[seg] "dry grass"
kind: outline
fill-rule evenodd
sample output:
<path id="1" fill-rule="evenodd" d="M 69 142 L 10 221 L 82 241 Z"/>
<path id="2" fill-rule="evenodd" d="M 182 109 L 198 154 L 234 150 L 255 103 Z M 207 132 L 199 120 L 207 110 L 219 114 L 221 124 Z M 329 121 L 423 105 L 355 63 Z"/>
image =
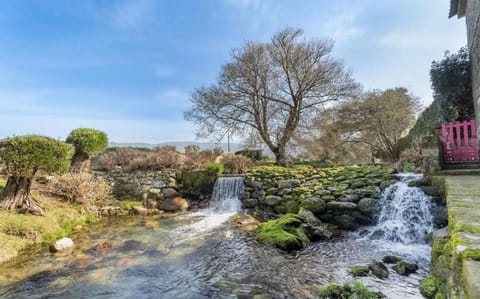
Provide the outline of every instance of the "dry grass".
<path id="1" fill-rule="evenodd" d="M 93 222 L 97 218 L 81 213 L 81 206 L 77 206 L 51 198 L 34 191 L 31 196 L 39 202 L 46 214 L 45 217 L 21 214 L 7 211 L 0 211 L 0 251 L 0 263 L 4 262 L 15 257 L 19 251 L 23 250 L 32 245 L 39 244 L 45 241 L 51 241 L 71 234 L 74 226 L 78 224 L 83 225 L 89 222 Z M 4 186 L 5 182 L 0 180 L 0 186 Z"/>

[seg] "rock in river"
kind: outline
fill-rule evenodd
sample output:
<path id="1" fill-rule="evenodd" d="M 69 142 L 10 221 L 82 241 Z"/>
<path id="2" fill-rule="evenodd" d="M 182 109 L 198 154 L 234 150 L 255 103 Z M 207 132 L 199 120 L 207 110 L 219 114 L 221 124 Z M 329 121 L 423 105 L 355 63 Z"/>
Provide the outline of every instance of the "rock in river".
<path id="1" fill-rule="evenodd" d="M 53 245 L 52 243 L 49 247 L 49 251 L 53 253 L 64 250 L 66 249 L 74 246 L 72 239 L 68 238 L 63 238 L 59 240 L 57 240 Z"/>

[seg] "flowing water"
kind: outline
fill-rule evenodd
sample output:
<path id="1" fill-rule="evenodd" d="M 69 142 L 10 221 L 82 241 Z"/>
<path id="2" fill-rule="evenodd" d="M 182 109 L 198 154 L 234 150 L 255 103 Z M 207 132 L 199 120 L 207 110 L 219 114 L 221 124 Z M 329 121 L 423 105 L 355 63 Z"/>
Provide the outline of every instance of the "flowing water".
<path id="1" fill-rule="evenodd" d="M 429 207 L 431 200 L 417 189 L 408 187 L 407 182 L 416 176 L 404 175 L 401 181 L 388 188 L 380 201 L 377 225 L 363 228 L 357 232 L 332 241 L 311 243 L 305 250 L 292 254 L 287 254 L 256 242 L 252 237 L 229 226 L 225 221 L 241 207 L 236 195 L 243 189 L 243 178 L 224 177 L 218 181 L 210 207 L 200 212 L 194 212 L 171 218 L 148 219 L 147 224 L 145 219 L 132 217 L 107 219 L 93 228 L 73 236 L 76 246 L 72 251 L 52 255 L 44 249 L 32 254 L 24 254 L 14 263 L 10 263 L 0 268 L 0 297 L 5 298 L 249 298 L 255 295 L 265 295 L 269 298 L 311 298 L 315 288 L 330 283 L 341 283 L 354 280 L 347 272 L 352 266 L 367 264 L 388 254 L 393 254 L 418 263 L 420 267 L 419 272 L 408 277 L 401 276 L 392 271 L 386 280 L 368 277 L 358 279 L 364 284 L 382 292 L 390 298 L 421 298 L 418 289 L 418 281 L 428 273 L 430 248 L 423 240 L 424 233 L 432 229 Z M 92 245 L 110 242 L 112 248 L 102 253 L 89 250 Z"/>

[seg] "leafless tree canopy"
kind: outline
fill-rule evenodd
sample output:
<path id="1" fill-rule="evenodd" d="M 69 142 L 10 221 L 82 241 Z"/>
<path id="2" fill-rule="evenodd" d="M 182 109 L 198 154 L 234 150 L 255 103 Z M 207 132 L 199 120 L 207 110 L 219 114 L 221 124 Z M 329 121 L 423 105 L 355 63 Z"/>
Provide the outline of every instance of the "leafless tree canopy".
<path id="1" fill-rule="evenodd" d="M 242 48 L 234 50 L 230 62 L 223 65 L 217 83 L 211 86 L 198 88 L 191 96 L 193 108 L 185 113 L 185 118 L 198 125 L 200 134 L 205 135 L 217 134 L 221 136 L 228 130 L 240 134 L 253 129 L 276 156 L 277 164 L 283 165 L 287 163 L 285 149 L 300 122 L 318 109 L 325 103 L 349 96 L 356 86 L 342 63 L 331 58 L 332 42 L 323 40 L 307 40 L 302 37 L 304 31 L 297 29 L 286 29 L 273 36 L 270 42 L 266 43 L 247 42 Z"/>

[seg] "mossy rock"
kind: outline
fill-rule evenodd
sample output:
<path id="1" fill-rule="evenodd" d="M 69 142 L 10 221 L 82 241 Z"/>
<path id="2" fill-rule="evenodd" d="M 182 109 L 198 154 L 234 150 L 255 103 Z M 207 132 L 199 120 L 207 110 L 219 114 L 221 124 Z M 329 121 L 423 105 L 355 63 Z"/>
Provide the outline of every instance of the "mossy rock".
<path id="1" fill-rule="evenodd" d="M 392 179 L 383 181 L 382 182 L 380 185 L 380 188 L 383 189 L 385 189 L 391 185 L 395 184 L 398 181 Z"/>
<path id="2" fill-rule="evenodd" d="M 347 214 L 342 214 L 342 215 L 334 217 L 335 224 L 339 226 L 341 228 L 346 230 L 350 230 L 354 228 L 355 226 L 353 217 Z"/>
<path id="3" fill-rule="evenodd" d="M 320 298 L 339 299 L 347 299 L 354 298 L 367 299 L 386 298 L 385 295 L 379 292 L 372 291 L 357 281 L 352 284 L 346 282 L 343 286 L 332 284 L 328 285 L 316 291 L 316 295 Z"/>
<path id="4" fill-rule="evenodd" d="M 325 195 L 321 196 L 321 199 L 326 202 L 334 201 L 335 200 L 335 196 L 331 195 Z"/>
<path id="5" fill-rule="evenodd" d="M 293 200 L 290 200 L 285 203 L 285 205 L 286 213 L 290 213 L 294 214 L 298 213 L 299 209 L 299 203 L 297 201 Z"/>
<path id="6" fill-rule="evenodd" d="M 363 181 L 357 181 L 353 182 L 351 185 L 350 183 L 350 188 L 355 189 L 361 188 L 365 186 L 367 184 Z"/>
<path id="7" fill-rule="evenodd" d="M 280 249 L 289 251 L 301 249 L 305 247 L 309 244 L 309 239 L 301 227 L 305 223 L 305 219 L 298 215 L 288 213 L 277 219 L 266 222 L 261 224 L 256 235 L 256 239 L 262 243 L 274 246 Z"/>
<path id="8" fill-rule="evenodd" d="M 280 204 L 274 207 L 274 211 L 279 214 L 285 214 L 287 210 L 284 204 Z"/>
<path id="9" fill-rule="evenodd" d="M 425 278 L 420 281 L 419 289 L 421 294 L 426 298 L 429 299 L 433 299 L 435 298 L 438 291 L 438 287 L 439 283 L 437 279 L 434 276 L 430 276 Z"/>
<path id="10" fill-rule="evenodd" d="M 300 206 L 316 214 L 321 213 L 326 210 L 326 205 L 325 201 L 320 198 L 316 197 L 312 197 L 304 200 Z"/>
<path id="11" fill-rule="evenodd" d="M 366 276 L 369 274 L 370 270 L 368 266 L 355 266 L 350 269 L 350 273 L 355 277 Z"/>

